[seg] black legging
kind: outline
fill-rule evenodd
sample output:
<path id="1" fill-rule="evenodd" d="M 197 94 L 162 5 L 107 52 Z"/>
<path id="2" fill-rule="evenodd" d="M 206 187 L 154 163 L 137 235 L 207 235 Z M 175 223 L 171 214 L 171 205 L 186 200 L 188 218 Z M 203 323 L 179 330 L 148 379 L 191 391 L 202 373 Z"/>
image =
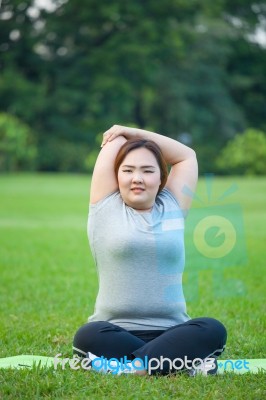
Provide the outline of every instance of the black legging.
<path id="1" fill-rule="evenodd" d="M 114 324 L 104 321 L 93 322 L 85 324 L 79 329 L 75 335 L 73 343 L 73 352 L 85 358 L 87 352 L 91 352 L 99 357 L 120 359 L 125 356 L 129 359 L 139 358 L 143 360 L 147 356 L 149 360 L 156 357 L 159 360 L 161 356 L 173 360 L 177 358 L 184 360 L 194 360 L 199 357 L 202 360 L 207 357 L 213 357 L 217 358 L 224 350 L 227 336 L 226 330 L 222 323 L 212 318 L 203 318 L 191 319 L 185 323 L 174 326 L 166 330 L 160 330 L 128 331 Z M 153 371 L 152 373 L 166 374 L 170 372 L 168 363 L 164 364 L 163 370 Z"/>

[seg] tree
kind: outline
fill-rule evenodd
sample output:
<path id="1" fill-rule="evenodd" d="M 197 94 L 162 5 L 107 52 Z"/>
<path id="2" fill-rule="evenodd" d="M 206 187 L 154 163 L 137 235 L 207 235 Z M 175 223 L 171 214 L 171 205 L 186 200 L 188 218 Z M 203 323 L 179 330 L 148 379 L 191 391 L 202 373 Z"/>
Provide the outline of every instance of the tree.
<path id="1" fill-rule="evenodd" d="M 266 175 L 266 135 L 264 132 L 253 129 L 249 129 L 242 134 L 239 134 L 234 137 L 221 152 L 221 153 L 217 160 L 217 165 L 221 172 L 228 174 L 262 175 Z"/>
<path id="2" fill-rule="evenodd" d="M 24 170 L 30 170 L 35 169 L 37 152 L 36 146 L 34 142 L 32 133 L 29 127 L 17 118 L 11 115 L 0 113 L 0 171 L 5 172 Z"/>
<path id="3" fill-rule="evenodd" d="M 214 156 L 216 148 L 221 148 L 237 133 L 251 126 L 265 131 L 264 111 L 266 82 L 266 62 L 265 49 L 251 39 L 265 13 L 264 3 L 245 0 L 229 1 L 171 0 L 159 1 L 89 0 L 53 1 L 54 10 L 36 9 L 33 0 L 3 0 L 0 30 L 1 73 L 0 80 L 0 110 L 16 115 L 37 131 L 40 158 L 38 168 L 42 170 L 61 170 L 66 163 L 58 158 L 59 146 L 65 146 L 66 155 L 73 144 L 72 159 L 67 168 L 79 168 L 74 161 L 79 148 L 86 148 L 93 155 L 97 146 L 97 135 L 114 123 L 136 125 L 178 138 L 182 132 L 187 132 L 192 140 L 191 145 L 196 148 L 202 172 L 215 169 Z"/>

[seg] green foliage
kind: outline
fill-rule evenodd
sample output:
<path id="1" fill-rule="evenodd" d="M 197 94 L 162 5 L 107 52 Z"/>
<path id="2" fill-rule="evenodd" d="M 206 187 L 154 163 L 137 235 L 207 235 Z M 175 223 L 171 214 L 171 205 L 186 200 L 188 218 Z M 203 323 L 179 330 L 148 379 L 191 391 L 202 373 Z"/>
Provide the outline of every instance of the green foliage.
<path id="1" fill-rule="evenodd" d="M 99 151 L 95 150 L 92 150 L 87 156 L 85 160 L 85 164 L 86 168 L 89 172 L 92 172 L 94 168 L 95 164 Z"/>
<path id="2" fill-rule="evenodd" d="M 72 142 L 56 138 L 45 141 L 40 147 L 40 153 L 38 169 L 46 171 L 56 171 L 60 172 L 64 171 L 69 172 L 84 172 L 87 170 L 85 162 L 89 149 L 89 146 L 85 143 L 86 144 Z"/>
<path id="3" fill-rule="evenodd" d="M 207 142 L 212 154 L 238 132 L 243 131 L 251 126 L 265 132 L 266 53 L 264 48 L 251 38 L 256 28 L 260 27 L 265 17 L 265 7 L 261 1 L 251 5 L 249 0 L 232 1 L 168 0 L 160 1 L 88 0 L 54 1 L 52 10 L 44 9 L 33 0 L 3 0 L 1 10 L 0 39 L 1 70 L 0 81 L 0 110 L 16 115 L 30 126 L 38 136 L 38 142 L 45 144 L 40 149 L 39 169 L 56 170 L 78 168 L 77 163 L 68 161 L 64 164 L 59 155 L 48 162 L 45 147 L 53 147 L 48 141 L 56 139 L 68 144 L 72 143 L 89 146 L 90 153 L 99 149 L 95 136 L 115 123 L 125 125 L 127 121 L 133 121 L 136 126 L 143 128 L 150 126 L 156 131 L 174 138 L 186 131 L 192 136 L 192 146 L 199 148 L 198 157 L 202 172 L 215 171 L 214 157 L 210 157 L 206 163 L 204 146 Z"/>
<path id="4" fill-rule="evenodd" d="M 263 175 L 266 175 L 266 136 L 264 132 L 253 129 L 249 129 L 242 134 L 236 135 L 234 139 L 230 140 L 217 159 L 217 166 L 219 170 L 227 174 Z"/>
<path id="5" fill-rule="evenodd" d="M 36 146 L 33 139 L 33 135 L 29 127 L 23 122 L 16 117 L 2 112 L 0 115 L 0 171 L 8 171 L 31 170 L 35 169 L 35 164 L 37 153 Z"/>

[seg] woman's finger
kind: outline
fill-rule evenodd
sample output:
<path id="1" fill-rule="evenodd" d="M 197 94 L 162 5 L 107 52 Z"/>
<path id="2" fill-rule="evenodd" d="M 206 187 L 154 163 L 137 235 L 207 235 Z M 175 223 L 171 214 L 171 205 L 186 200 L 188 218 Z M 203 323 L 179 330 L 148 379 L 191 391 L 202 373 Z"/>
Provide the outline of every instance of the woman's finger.
<path id="1" fill-rule="evenodd" d="M 101 146 L 102 147 L 105 145 L 108 140 L 109 137 L 111 133 L 110 132 L 112 128 L 108 130 L 103 133 L 103 136 Z"/>
<path id="2" fill-rule="evenodd" d="M 124 134 L 123 133 L 123 127 L 122 127 L 118 125 L 115 125 L 113 126 L 103 134 L 103 138 L 101 146 L 102 148 L 109 140 L 109 142 L 113 140 L 120 135 Z"/>

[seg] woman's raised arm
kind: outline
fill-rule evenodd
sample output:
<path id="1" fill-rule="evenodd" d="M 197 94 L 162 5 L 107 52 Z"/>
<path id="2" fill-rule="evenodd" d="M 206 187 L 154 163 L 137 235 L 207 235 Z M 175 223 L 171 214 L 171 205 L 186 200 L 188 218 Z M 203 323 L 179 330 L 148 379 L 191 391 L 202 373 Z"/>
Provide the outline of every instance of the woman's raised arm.
<path id="1" fill-rule="evenodd" d="M 187 187 L 192 193 L 195 191 L 198 178 L 198 166 L 195 152 L 187 146 L 171 138 L 152 132 L 140 129 L 126 127 L 118 125 L 115 125 L 105 133 L 102 144 L 103 148 L 111 143 L 116 139 L 121 136 L 127 139 L 132 139 L 130 138 L 151 140 L 158 144 L 167 163 L 172 167 L 167 181 L 166 186 L 175 196 L 184 212 L 186 213 L 190 207 L 193 197 L 187 194 Z"/>
<path id="2" fill-rule="evenodd" d="M 121 147 L 127 140 L 121 135 L 110 142 L 103 146 L 97 158 L 93 172 L 91 184 L 90 195 L 90 203 L 93 204 L 99 201 L 109 194 L 113 192 L 118 189 L 118 185 L 114 170 L 114 163 L 117 155 Z"/>

